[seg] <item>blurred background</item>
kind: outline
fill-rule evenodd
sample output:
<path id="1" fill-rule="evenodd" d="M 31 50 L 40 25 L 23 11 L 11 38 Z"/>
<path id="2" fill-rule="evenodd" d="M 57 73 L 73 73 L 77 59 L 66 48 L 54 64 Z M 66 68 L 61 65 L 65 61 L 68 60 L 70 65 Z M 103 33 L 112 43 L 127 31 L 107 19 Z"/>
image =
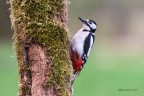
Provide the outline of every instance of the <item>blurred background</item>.
<path id="1" fill-rule="evenodd" d="M 76 18 L 79 17 L 92 19 L 96 21 L 98 26 L 97 27 L 95 43 L 87 63 L 79 76 L 74 83 L 74 96 L 144 96 L 144 0 L 70 0 L 69 11 L 69 30 L 72 37 L 78 30 L 82 26 L 80 21 Z M 0 0 L 0 31 L 1 29 L 0 36 L 0 96 L 16 96 L 18 92 L 18 75 L 16 57 L 14 51 L 12 47 L 12 41 L 13 43 L 12 36 L 13 32 L 11 29 L 9 14 L 10 14 L 9 9 L 9 5 L 7 5 L 5 0 Z"/>

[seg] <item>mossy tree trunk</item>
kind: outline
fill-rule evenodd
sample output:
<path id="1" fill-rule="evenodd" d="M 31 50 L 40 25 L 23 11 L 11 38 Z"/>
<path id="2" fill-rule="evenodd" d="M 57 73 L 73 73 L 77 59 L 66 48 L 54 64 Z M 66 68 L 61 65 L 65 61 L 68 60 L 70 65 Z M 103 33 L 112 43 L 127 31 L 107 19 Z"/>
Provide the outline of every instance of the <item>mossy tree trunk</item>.
<path id="1" fill-rule="evenodd" d="M 71 96 L 71 63 L 69 53 L 69 42 L 67 26 L 67 18 L 68 1 L 66 0 L 10 0 L 11 8 L 11 18 L 12 26 L 15 32 L 14 33 L 14 49 L 15 47 L 18 62 L 19 78 L 19 96 Z"/>

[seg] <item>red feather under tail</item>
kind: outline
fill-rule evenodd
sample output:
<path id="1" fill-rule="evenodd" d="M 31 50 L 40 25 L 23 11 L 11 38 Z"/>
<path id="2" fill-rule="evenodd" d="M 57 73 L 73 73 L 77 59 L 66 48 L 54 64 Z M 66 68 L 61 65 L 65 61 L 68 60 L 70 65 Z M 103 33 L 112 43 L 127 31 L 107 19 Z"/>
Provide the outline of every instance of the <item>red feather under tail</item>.
<path id="1" fill-rule="evenodd" d="M 82 66 L 82 61 L 81 57 L 79 57 L 77 53 L 73 51 L 71 53 L 71 58 L 73 65 L 74 73 L 73 71 L 72 81 L 72 85 L 74 81 L 77 76 L 81 70 Z"/>

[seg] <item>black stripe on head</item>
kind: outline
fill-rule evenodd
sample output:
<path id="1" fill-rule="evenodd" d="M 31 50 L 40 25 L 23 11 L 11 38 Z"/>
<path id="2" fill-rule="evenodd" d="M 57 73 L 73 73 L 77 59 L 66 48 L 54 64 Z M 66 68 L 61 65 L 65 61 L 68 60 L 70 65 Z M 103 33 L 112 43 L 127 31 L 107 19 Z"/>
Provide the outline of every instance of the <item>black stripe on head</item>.
<path id="1" fill-rule="evenodd" d="M 93 20 L 89 20 L 90 25 L 92 22 L 97 26 L 97 23 Z"/>
<path id="2" fill-rule="evenodd" d="M 97 26 L 96 22 L 92 20 L 85 20 L 79 17 L 78 18 L 79 20 L 85 24 L 91 29 L 89 30 L 85 29 L 82 31 L 95 33 L 96 29 L 93 29 L 92 26 L 89 25 L 94 24 Z"/>
<path id="3" fill-rule="evenodd" d="M 97 26 L 96 22 L 94 20 L 90 20 L 87 22 L 87 26 L 89 26 L 91 31 L 90 32 L 95 33 L 96 29 L 92 29 L 91 26 L 89 24 L 91 24 L 94 23 Z M 90 23 L 88 24 L 88 23 Z"/>

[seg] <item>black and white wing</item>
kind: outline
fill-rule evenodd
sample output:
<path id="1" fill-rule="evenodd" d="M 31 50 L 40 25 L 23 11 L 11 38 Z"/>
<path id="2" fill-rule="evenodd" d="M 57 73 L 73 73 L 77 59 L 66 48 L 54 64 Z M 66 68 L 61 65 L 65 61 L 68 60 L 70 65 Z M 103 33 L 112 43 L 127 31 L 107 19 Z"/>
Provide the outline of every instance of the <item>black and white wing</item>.
<path id="1" fill-rule="evenodd" d="M 87 60 L 90 53 L 92 47 L 94 43 L 95 37 L 92 33 L 89 33 L 89 34 L 86 38 L 84 42 L 84 52 L 82 60 L 83 58 L 83 64 L 85 64 Z"/>

